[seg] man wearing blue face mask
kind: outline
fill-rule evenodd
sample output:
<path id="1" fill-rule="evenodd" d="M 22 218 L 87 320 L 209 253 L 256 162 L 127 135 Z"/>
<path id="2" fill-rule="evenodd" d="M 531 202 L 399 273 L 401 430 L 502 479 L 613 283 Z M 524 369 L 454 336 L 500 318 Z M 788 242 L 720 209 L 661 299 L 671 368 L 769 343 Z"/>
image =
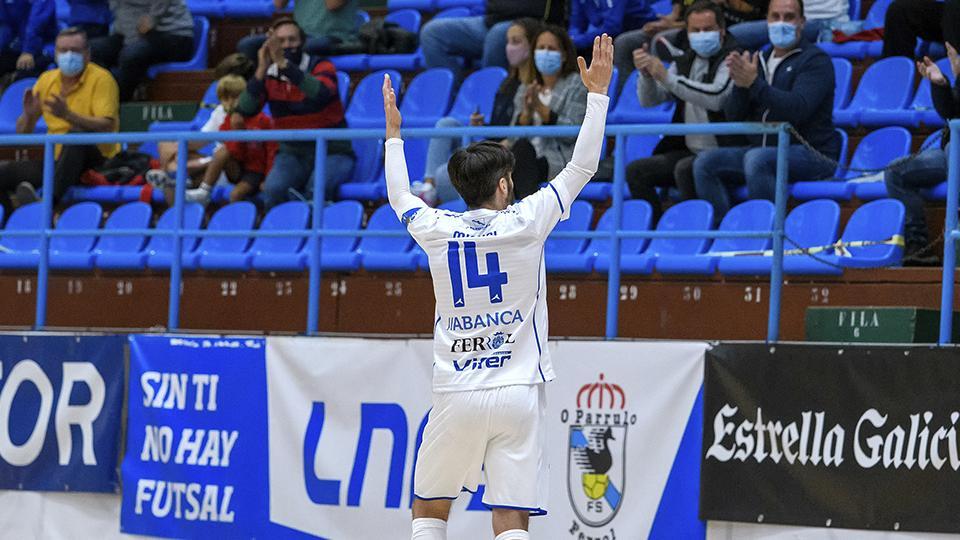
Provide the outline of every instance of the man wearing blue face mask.
<path id="1" fill-rule="evenodd" d="M 833 65 L 828 55 L 816 46 L 800 43 L 804 24 L 802 0 L 771 0 L 768 12 L 769 38 L 774 47 L 766 53 L 732 53 L 725 59 L 735 86 L 724 108 L 728 121 L 789 122 L 815 150 L 835 161 L 839 156 L 841 142 L 839 134 L 835 131 L 832 118 L 835 84 Z M 731 203 L 728 188 L 746 183 L 750 198 L 774 200 L 776 181 L 777 141 L 776 136 L 750 136 L 752 146 L 709 150 L 698 155 L 694 163 L 694 175 L 697 195 L 713 204 L 717 221 L 729 210 Z M 823 179 L 832 176 L 835 166 L 804 146 L 794 138 L 789 148 L 789 176 L 790 181 Z"/>
<path id="2" fill-rule="evenodd" d="M 689 44 L 669 69 L 645 47 L 634 52 L 634 64 L 642 76 L 638 78 L 637 92 L 642 105 L 647 108 L 676 98 L 677 106 L 672 122 L 694 124 L 725 121 L 722 109 L 724 101 L 733 89 L 728 67 L 724 61 L 727 55 L 737 49 L 736 41 L 726 33 L 723 12 L 720 6 L 709 0 L 698 0 L 687 9 L 684 17 Z M 717 147 L 744 144 L 739 137 L 690 134 L 683 137 L 665 137 L 657 144 L 652 156 L 629 163 L 626 170 L 627 181 L 634 198 L 647 200 L 653 208 L 655 221 L 661 213 L 661 202 L 655 187 L 677 187 L 683 200 L 696 198 L 691 164 L 698 153 Z"/>
<path id="3" fill-rule="evenodd" d="M 110 73 L 101 67 L 89 63 L 89 49 L 85 33 L 77 28 L 67 28 L 59 33 L 54 44 L 58 69 L 44 72 L 31 90 L 26 91 L 23 98 L 23 112 L 16 122 L 16 133 L 32 133 L 42 114 L 50 134 L 63 134 L 73 132 L 117 132 L 119 112 L 118 87 Z M 54 201 L 58 200 L 70 186 L 78 183 L 83 172 L 100 165 L 121 150 L 119 144 L 55 146 L 54 190 L 52 194 Z M 0 163 L 0 192 L 9 193 L 15 189 L 18 202 L 22 204 L 38 200 L 35 189 L 42 184 L 43 161 L 14 161 Z M 9 202 L 6 196 L 0 196 L 5 207 Z"/>

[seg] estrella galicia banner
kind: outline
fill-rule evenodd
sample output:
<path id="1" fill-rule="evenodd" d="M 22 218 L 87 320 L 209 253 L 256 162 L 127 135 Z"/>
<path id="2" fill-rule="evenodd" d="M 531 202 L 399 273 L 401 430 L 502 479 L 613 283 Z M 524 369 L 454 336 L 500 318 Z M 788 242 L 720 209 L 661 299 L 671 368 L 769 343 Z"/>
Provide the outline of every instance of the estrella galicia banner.
<path id="1" fill-rule="evenodd" d="M 266 394 L 263 339 L 192 336 L 153 336 L 131 335 L 131 346 L 126 453 L 122 468 L 124 486 L 121 516 L 122 532 L 182 538 L 262 537 L 266 519 Z"/>
<path id="2" fill-rule="evenodd" d="M 704 519 L 895 531 L 960 532 L 960 517 L 956 503 L 960 496 L 960 443 L 956 429 L 960 418 L 960 360 L 955 349 L 886 347 L 731 344 L 709 350 L 706 363 L 701 500 L 701 515 Z"/>
<path id="3" fill-rule="evenodd" d="M 123 338 L 116 336 L 28 335 L 0 335 L 0 489 L 114 492 L 118 487 L 117 470 L 123 397 L 124 363 Z"/>

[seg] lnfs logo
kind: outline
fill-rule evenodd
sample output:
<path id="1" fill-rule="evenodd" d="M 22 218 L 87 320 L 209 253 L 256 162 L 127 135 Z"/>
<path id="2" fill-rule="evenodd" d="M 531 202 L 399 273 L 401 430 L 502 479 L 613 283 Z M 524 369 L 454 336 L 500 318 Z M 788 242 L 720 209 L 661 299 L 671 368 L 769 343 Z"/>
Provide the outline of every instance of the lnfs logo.
<path id="1" fill-rule="evenodd" d="M 567 473 L 568 493 L 573 510 L 583 525 L 591 527 L 603 527 L 612 521 L 619 509 L 624 496 L 626 443 L 628 426 L 636 422 L 636 415 L 631 415 L 627 409 L 625 392 L 619 385 L 604 381 L 604 374 L 599 374 L 599 382 L 584 384 L 576 395 L 576 409 L 572 412 L 566 409 L 561 412 L 562 423 L 569 424 L 569 443 Z M 576 537 L 581 525 L 575 522 L 570 532 Z"/>

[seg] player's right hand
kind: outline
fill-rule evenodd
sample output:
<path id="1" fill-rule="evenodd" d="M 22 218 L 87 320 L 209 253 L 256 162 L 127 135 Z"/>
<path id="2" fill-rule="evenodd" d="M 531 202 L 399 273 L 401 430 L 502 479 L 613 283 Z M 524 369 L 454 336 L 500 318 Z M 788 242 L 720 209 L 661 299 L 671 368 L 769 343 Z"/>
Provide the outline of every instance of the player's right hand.
<path id="1" fill-rule="evenodd" d="M 386 138 L 400 138 L 400 128 L 402 121 L 400 113 L 397 107 L 396 95 L 393 89 L 391 80 L 389 75 L 385 74 L 382 88 L 386 126 Z"/>
<path id="2" fill-rule="evenodd" d="M 612 76 L 613 64 L 613 39 L 605 33 L 601 36 L 597 36 L 594 41 L 593 54 L 590 66 L 588 68 L 585 60 L 582 56 L 577 59 L 582 80 L 589 92 L 602 94 L 606 94 Z"/>

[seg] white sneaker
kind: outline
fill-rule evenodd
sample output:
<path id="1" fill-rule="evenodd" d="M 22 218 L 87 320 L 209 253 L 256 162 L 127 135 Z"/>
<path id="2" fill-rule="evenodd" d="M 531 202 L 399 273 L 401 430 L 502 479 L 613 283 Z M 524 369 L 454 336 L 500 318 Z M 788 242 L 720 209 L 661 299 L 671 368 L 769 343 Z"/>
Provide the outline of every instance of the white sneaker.
<path id="1" fill-rule="evenodd" d="M 419 181 L 414 181 L 411 185 L 410 189 L 412 194 L 418 197 L 431 207 L 435 206 L 437 202 L 437 194 L 435 186 L 432 184 Z"/>
<path id="2" fill-rule="evenodd" d="M 186 190 L 185 195 L 185 200 L 188 202 L 193 202 L 205 205 L 209 203 L 211 195 L 210 189 L 204 186 Z"/>

